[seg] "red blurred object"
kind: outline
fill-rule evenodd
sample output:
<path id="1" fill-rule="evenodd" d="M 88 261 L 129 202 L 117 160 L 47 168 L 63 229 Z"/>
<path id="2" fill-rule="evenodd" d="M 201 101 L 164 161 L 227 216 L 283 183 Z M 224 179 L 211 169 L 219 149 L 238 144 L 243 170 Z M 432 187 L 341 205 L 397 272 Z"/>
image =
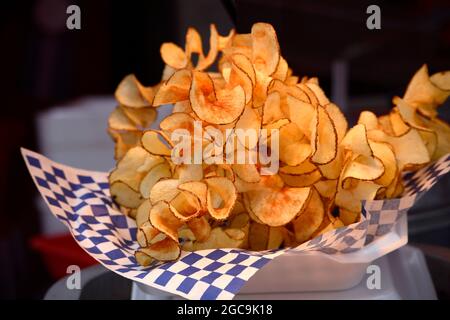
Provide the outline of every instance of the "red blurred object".
<path id="1" fill-rule="evenodd" d="M 75 241 L 70 234 L 61 234 L 63 235 L 49 236 L 43 236 L 43 235 L 35 237 L 31 240 L 31 247 L 40 253 L 49 272 L 54 279 L 59 279 L 67 275 L 67 267 L 71 265 L 76 265 L 83 268 L 99 263 L 82 249 Z"/>

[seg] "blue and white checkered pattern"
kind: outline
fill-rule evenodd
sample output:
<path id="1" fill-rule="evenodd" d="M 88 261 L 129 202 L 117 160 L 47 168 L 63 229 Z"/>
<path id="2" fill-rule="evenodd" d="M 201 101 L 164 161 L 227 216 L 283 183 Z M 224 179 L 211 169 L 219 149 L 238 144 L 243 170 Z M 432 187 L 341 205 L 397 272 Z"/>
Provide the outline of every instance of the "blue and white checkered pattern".
<path id="1" fill-rule="evenodd" d="M 417 195 L 417 199 L 421 197 L 425 193 L 444 175 L 450 171 L 450 154 L 447 154 L 432 164 L 425 167 L 421 169 L 414 173 L 409 173 L 404 176 L 405 184 L 405 195 Z"/>
<path id="2" fill-rule="evenodd" d="M 22 149 L 27 166 L 42 196 L 53 214 L 67 226 L 79 245 L 93 257 L 109 269 L 125 277 L 189 299 L 232 299 L 246 282 L 251 277 L 270 261 L 286 252 L 321 251 L 329 254 L 346 253 L 357 250 L 390 230 L 400 214 L 406 212 L 414 203 L 417 195 L 410 195 L 405 198 L 382 201 L 367 201 L 363 203 L 363 211 L 365 215 L 360 222 L 328 232 L 309 241 L 296 248 L 258 252 L 234 249 L 224 249 L 204 250 L 193 252 L 183 252 L 179 260 L 144 268 L 137 264 L 134 253 L 138 246 L 135 239 L 136 233 L 135 221 L 120 212 L 110 198 L 107 173 L 88 171 L 68 167 L 54 162 L 41 155 L 28 150 Z M 415 174 L 407 184 L 409 190 L 427 191 L 436 181 L 438 177 L 448 172 L 450 165 L 448 156 L 420 171 L 422 175 Z"/>

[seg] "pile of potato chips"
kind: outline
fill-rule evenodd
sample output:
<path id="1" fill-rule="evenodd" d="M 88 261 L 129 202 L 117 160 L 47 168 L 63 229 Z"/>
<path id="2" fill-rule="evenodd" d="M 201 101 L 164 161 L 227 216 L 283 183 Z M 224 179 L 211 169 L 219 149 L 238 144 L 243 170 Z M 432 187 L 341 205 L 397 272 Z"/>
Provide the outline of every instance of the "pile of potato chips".
<path id="1" fill-rule="evenodd" d="M 201 37 L 195 29 L 188 28 L 184 50 L 173 43 L 163 43 L 160 54 L 166 65 L 161 83 L 146 88 L 132 75 L 126 76 L 117 88 L 116 97 L 119 105 L 109 117 L 109 132 L 115 142 L 116 167 L 109 176 L 111 196 L 124 212 L 136 220 L 138 228 L 137 239 L 141 248 L 135 252 L 137 260 L 144 267 L 155 261 L 170 261 L 178 258 L 182 249 L 188 251 L 228 247 L 263 250 L 297 245 L 325 232 L 360 220 L 361 200 L 395 198 L 403 193 L 402 173 L 420 168 L 450 151 L 450 126 L 437 118 L 437 108 L 450 95 L 450 71 L 430 75 L 425 65 L 413 77 L 403 98 L 394 97 L 392 113 L 379 117 L 369 111 L 362 112 L 357 125 L 350 129 L 338 106 L 330 102 L 319 85 L 317 78 L 296 77 L 281 54 L 275 31 L 270 24 L 256 23 L 249 34 L 236 34 L 233 30 L 226 36 L 219 35 L 214 25 L 211 25 L 208 54 L 203 51 Z M 263 164 L 174 164 L 171 155 L 174 144 L 170 137 L 174 130 L 182 128 L 192 132 L 194 121 L 201 121 L 203 130 L 211 126 L 225 133 L 226 129 L 279 130 L 279 172 L 273 175 L 261 175 Z M 160 122 L 160 130 L 148 129 L 157 116 L 157 106 L 173 104 L 173 113 Z M 242 143 L 249 149 L 256 146 L 237 139 L 234 144 Z M 213 141 L 203 140 L 202 149 L 208 148 Z M 205 71 L 214 65 L 219 72 Z"/>

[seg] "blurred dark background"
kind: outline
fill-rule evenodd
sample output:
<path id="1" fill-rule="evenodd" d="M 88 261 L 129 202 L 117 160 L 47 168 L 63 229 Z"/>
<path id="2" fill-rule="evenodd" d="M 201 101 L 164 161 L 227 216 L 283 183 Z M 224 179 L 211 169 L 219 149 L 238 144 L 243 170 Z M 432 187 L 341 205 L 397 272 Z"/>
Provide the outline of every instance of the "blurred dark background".
<path id="1" fill-rule="evenodd" d="M 353 123 L 361 110 L 369 108 L 381 114 L 389 110 L 391 96 L 402 95 L 410 78 L 423 63 L 427 63 L 431 72 L 450 69 L 450 3 L 444 0 L 378 1 L 355 1 L 235 0 L 222 1 L 192 0 L 137 1 L 37 0 L 33 1 L 9 1 L 0 3 L 0 89 L 1 95 L 0 132 L 3 138 L 0 159 L 0 298 L 40 298 L 60 274 L 52 271 L 51 260 L 42 253 L 59 233 L 45 231 L 36 198 L 36 190 L 19 154 L 19 145 L 42 152 L 46 151 L 38 120 L 46 117 L 56 105 L 63 112 L 68 105 L 73 113 L 75 101 L 81 97 L 111 97 L 117 84 L 125 74 L 134 73 L 146 86 L 159 81 L 163 67 L 159 54 L 161 42 L 170 41 L 184 45 L 184 34 L 188 26 L 194 26 L 201 32 L 206 48 L 210 23 L 215 23 L 223 35 L 233 26 L 241 33 L 248 33 L 254 22 L 262 21 L 272 23 L 277 31 L 283 56 L 297 75 L 318 76 L 327 94 L 340 104 Z M 433 196 L 424 199 L 410 216 L 410 241 L 434 248 L 444 248 L 443 254 L 435 254 L 439 259 L 449 253 L 444 249 L 450 247 L 450 207 L 446 195 L 450 181 L 447 177 L 433 192 Z M 367 30 L 366 25 L 366 7 L 375 3 L 381 7 L 381 30 Z M 66 7 L 76 3 L 81 9 L 81 30 L 67 30 L 66 25 Z M 449 266 L 447 270 L 440 271 L 450 288 Z M 448 121 L 450 113 L 448 103 L 441 116 Z M 74 249 L 68 246 L 60 255 Z"/>

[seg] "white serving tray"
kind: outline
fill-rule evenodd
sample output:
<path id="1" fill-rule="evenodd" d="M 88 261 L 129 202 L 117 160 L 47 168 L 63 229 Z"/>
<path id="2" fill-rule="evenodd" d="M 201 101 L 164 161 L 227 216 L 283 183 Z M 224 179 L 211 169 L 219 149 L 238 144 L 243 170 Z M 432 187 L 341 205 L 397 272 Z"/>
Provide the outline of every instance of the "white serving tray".
<path id="1" fill-rule="evenodd" d="M 352 253 L 331 255 L 320 252 L 287 253 L 270 262 L 253 276 L 240 291 L 239 296 L 279 293 L 317 292 L 343 290 L 357 286 L 367 274 L 367 267 L 374 261 L 407 244 L 408 240 L 407 223 L 407 216 L 403 215 L 388 234 L 384 235 L 365 247 Z M 140 292 L 153 298 L 164 299 L 174 297 L 170 294 L 139 283 L 134 283 L 134 292 Z"/>

